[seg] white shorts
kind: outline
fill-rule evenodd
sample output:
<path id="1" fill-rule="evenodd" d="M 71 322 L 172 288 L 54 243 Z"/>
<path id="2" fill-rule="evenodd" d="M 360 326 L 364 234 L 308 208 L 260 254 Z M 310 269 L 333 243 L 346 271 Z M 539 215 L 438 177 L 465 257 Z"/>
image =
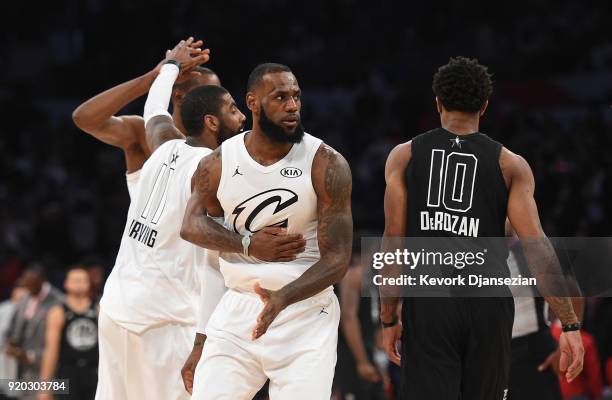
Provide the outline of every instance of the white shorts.
<path id="1" fill-rule="evenodd" d="M 99 364 L 96 400 L 181 400 L 190 398 L 182 382 L 180 371 L 191 350 L 195 334 L 195 326 L 175 324 L 167 324 L 147 330 L 141 334 L 136 334 L 116 324 L 108 315 L 101 311 L 99 317 Z"/>
<path id="2" fill-rule="evenodd" d="M 271 400 L 330 400 L 331 390 L 337 356 L 337 343 L 340 312 L 338 301 L 334 293 L 330 290 L 289 306 L 279 314 L 263 336 L 255 341 L 251 341 L 251 333 L 256 323 L 256 319 L 263 307 L 262 301 L 255 294 L 245 294 L 230 290 L 223 297 L 209 320 L 206 332 L 207 336 L 201 360 L 196 368 L 192 399 L 197 400 L 250 400 L 266 381 L 270 379 L 269 392 Z"/>

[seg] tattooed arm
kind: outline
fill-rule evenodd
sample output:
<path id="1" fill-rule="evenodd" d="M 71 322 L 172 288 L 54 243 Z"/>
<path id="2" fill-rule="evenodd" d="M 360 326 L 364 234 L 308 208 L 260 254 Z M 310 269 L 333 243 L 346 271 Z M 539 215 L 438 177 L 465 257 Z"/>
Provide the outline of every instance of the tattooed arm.
<path id="1" fill-rule="evenodd" d="M 317 233 L 320 255 L 320 259 L 308 269 L 297 279 L 277 291 L 266 290 L 256 285 L 255 290 L 265 303 L 264 309 L 258 318 L 257 324 L 252 335 L 254 339 L 263 335 L 278 313 L 291 304 L 313 296 L 328 287 L 340 281 L 346 272 L 351 257 L 353 225 L 351 210 L 351 200 L 352 180 L 350 168 L 346 160 L 338 152 L 323 143 L 317 151 L 313 161 L 312 178 L 313 185 L 318 199 L 318 222 Z"/>
<path id="2" fill-rule="evenodd" d="M 181 238 L 199 246 L 213 250 L 228 252 L 242 252 L 242 236 L 218 224 L 211 216 L 223 216 L 223 210 L 216 196 L 221 176 L 221 146 L 212 153 L 201 160 L 192 178 L 192 194 L 187 204 L 180 234 Z"/>
<path id="3" fill-rule="evenodd" d="M 509 190 L 507 214 L 511 224 L 521 241 L 528 264 L 530 270 L 537 280 L 538 288 L 553 311 L 563 324 L 573 324 L 578 322 L 570 297 L 560 297 L 559 295 L 569 294 L 569 287 L 567 279 L 563 275 L 560 264 L 553 247 L 543 231 L 534 197 L 535 183 L 531 169 L 526 161 L 521 157 L 503 148 L 500 157 L 500 166 Z M 561 353 L 560 370 L 566 373 L 566 380 L 571 381 L 582 371 L 584 351 L 579 330 L 562 333 L 559 343 Z"/>
<path id="4" fill-rule="evenodd" d="M 351 201 L 352 179 L 349 165 L 342 155 L 323 143 L 314 157 L 312 175 L 313 184 L 318 200 L 318 219 L 317 236 L 321 259 L 303 273 L 299 278 L 279 290 L 289 305 L 315 295 L 327 287 L 340 281 L 345 274 L 350 260 L 352 245 L 353 224 L 351 210 Z"/>
<path id="5" fill-rule="evenodd" d="M 517 235 L 521 239 L 530 270 L 536 278 L 542 294 L 562 323 L 569 324 L 578 322 L 578 318 L 574 312 L 570 297 L 556 297 L 552 295 L 563 291 L 568 285 L 562 272 L 560 264 L 553 247 L 543 231 L 534 197 L 535 183 L 531 169 L 528 164 L 523 158 L 504 149 L 500 157 L 500 164 L 505 175 L 509 176 L 508 218 Z"/>
<path id="6" fill-rule="evenodd" d="M 180 234 L 183 239 L 204 248 L 225 252 L 242 253 L 243 249 L 242 242 L 243 236 L 226 228 L 214 220 L 211 216 L 223 216 L 223 210 L 217 196 L 217 192 L 221 177 L 222 165 L 221 154 L 221 146 L 212 153 L 201 160 L 192 179 L 192 195 L 187 205 Z M 248 254 L 264 261 L 292 261 L 305 247 L 305 242 L 300 234 L 283 234 L 283 229 L 276 227 L 267 227 L 252 235 Z"/>

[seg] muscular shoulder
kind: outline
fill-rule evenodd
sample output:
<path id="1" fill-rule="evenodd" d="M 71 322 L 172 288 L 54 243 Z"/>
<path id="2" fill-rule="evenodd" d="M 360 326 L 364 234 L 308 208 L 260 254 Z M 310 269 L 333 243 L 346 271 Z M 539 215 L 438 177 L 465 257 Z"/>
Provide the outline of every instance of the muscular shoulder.
<path id="1" fill-rule="evenodd" d="M 144 120 L 141 116 L 135 115 L 126 115 L 119 117 L 129 128 L 133 134 L 132 136 L 134 140 L 130 143 L 133 149 L 137 147 L 139 151 L 148 156 L 152 154 L 146 141 L 146 134 Z"/>
<path id="2" fill-rule="evenodd" d="M 195 172 L 192 179 L 192 187 L 202 193 L 208 193 L 212 190 L 216 191 L 220 180 L 222 167 L 221 162 L 221 146 L 220 146 L 212 152 L 201 159 Z"/>
<path id="3" fill-rule="evenodd" d="M 116 118 L 118 118 L 126 124 L 130 125 L 133 129 L 137 130 L 137 129 L 142 131 L 143 133 L 145 128 L 144 121 L 143 117 L 138 115 L 123 115 Z"/>
<path id="4" fill-rule="evenodd" d="M 408 165 L 412 156 L 412 141 L 409 141 L 398 145 L 393 148 L 388 157 L 385 167 L 385 177 L 387 180 L 393 175 L 398 174 L 403 175 Z"/>
<path id="5" fill-rule="evenodd" d="M 313 162 L 312 175 L 313 185 L 318 195 L 328 195 L 332 196 L 340 190 L 346 189 L 350 193 L 352 183 L 352 179 L 350 167 L 346 159 L 338 152 L 330 146 L 322 142 L 315 155 Z"/>
<path id="6" fill-rule="evenodd" d="M 507 187 L 510 188 L 514 180 L 519 179 L 524 179 L 533 182 L 533 175 L 530 167 L 527 161 L 521 156 L 511 151 L 504 146 L 500 154 L 499 164 Z"/>

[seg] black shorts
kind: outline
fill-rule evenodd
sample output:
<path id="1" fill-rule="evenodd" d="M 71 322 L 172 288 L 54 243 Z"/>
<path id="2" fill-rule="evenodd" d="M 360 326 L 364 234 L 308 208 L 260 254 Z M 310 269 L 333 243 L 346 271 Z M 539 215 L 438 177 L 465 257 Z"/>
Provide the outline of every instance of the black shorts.
<path id="1" fill-rule="evenodd" d="M 541 372 L 536 369 L 558 346 L 548 329 L 514 339 L 511 344 L 512 350 L 512 356 L 509 385 L 509 400 L 561 400 L 562 396 L 560 390 L 559 380 L 554 372 L 551 368 Z"/>
<path id="2" fill-rule="evenodd" d="M 404 298 L 402 313 L 403 330 L 402 347 L 402 368 L 401 399 L 438 400 L 506 400 L 508 393 L 508 383 L 511 355 L 511 337 L 514 314 L 514 303 L 512 297 L 506 298 Z"/>

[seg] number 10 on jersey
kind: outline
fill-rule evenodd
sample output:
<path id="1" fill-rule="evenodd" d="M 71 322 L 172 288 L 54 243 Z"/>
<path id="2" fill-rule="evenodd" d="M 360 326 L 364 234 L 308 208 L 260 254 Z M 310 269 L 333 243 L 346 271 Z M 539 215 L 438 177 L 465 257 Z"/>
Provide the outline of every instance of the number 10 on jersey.
<path id="1" fill-rule="evenodd" d="M 453 152 L 447 155 L 445 150 L 437 149 L 433 149 L 431 155 L 431 161 L 429 179 L 427 203 L 428 207 L 440 207 L 440 203 L 441 199 L 444 208 L 451 211 L 466 212 L 472 207 L 473 193 L 475 182 L 476 172 L 478 161 L 476 157 L 472 154 Z"/>

